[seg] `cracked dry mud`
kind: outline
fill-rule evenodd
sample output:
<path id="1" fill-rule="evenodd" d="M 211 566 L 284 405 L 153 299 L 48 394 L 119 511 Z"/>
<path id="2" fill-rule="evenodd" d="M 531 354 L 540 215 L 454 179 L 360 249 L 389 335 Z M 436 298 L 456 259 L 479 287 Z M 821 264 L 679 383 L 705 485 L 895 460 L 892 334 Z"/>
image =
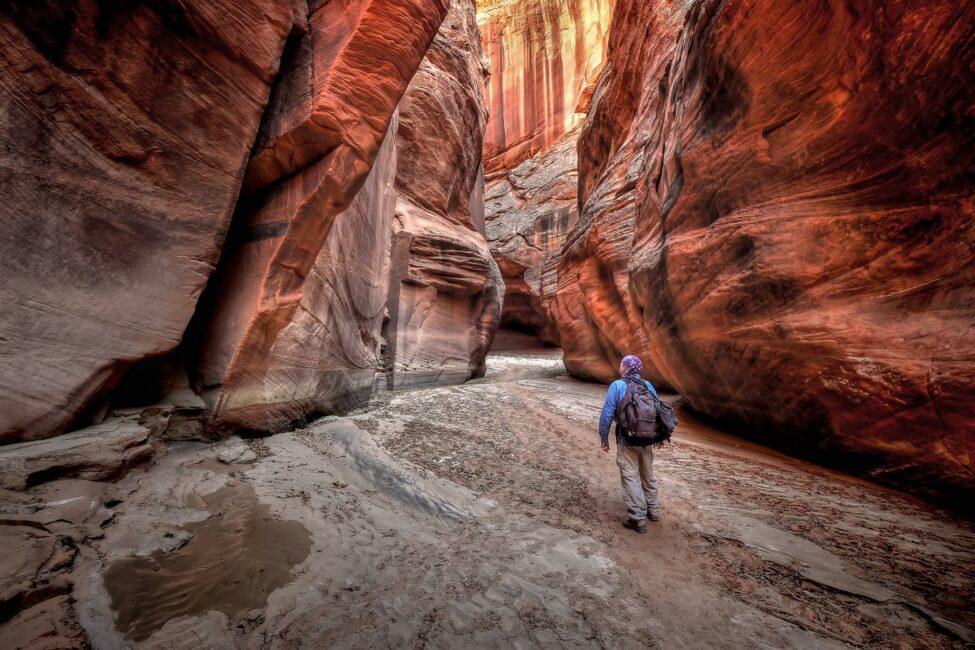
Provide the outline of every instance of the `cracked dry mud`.
<path id="1" fill-rule="evenodd" d="M 663 519 L 641 537 L 621 528 L 616 462 L 598 449 L 594 428 L 604 388 L 565 377 L 558 350 L 531 348 L 507 335 L 490 358 L 487 378 L 462 385 L 381 394 L 366 411 L 322 419 L 303 429 L 246 442 L 255 454 L 241 454 L 239 439 L 216 444 L 176 443 L 148 472 L 134 471 L 113 488 L 121 496 L 111 526 L 80 544 L 72 575 L 74 612 L 93 647 L 539 647 L 964 647 L 975 621 L 970 605 L 975 575 L 975 530 L 970 523 L 896 492 L 791 459 L 704 426 L 685 413 L 675 443 L 658 451 L 655 466 L 662 485 Z M 226 465 L 215 460 L 255 456 L 254 463 Z"/>

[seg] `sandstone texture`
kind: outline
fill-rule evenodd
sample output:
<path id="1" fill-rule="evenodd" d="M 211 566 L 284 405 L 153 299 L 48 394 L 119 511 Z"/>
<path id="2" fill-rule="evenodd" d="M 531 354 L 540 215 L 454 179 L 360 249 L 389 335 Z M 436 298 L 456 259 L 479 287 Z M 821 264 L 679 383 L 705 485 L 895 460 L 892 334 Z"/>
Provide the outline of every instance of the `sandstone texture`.
<path id="1" fill-rule="evenodd" d="M 454 0 L 451 10 L 402 101 L 396 141 L 397 161 L 395 184 L 397 200 L 391 259 L 387 319 L 384 329 L 387 382 L 390 387 L 436 383 L 455 383 L 484 374 L 484 360 L 500 320 L 504 285 L 483 233 L 483 175 L 481 169 L 481 148 L 486 116 L 482 90 L 487 76 L 473 4 L 467 0 Z"/>
<path id="2" fill-rule="evenodd" d="M 479 16 L 484 44 L 493 70 L 487 94 L 491 109 L 484 150 L 484 162 L 488 173 L 485 206 L 488 239 L 507 286 L 502 325 L 534 332 L 553 345 L 561 340 L 552 313 L 560 251 L 569 231 L 578 219 L 576 157 L 579 128 L 605 57 L 613 0 L 535 0 L 527 2 L 494 1 L 481 4 Z"/>
<path id="3" fill-rule="evenodd" d="M 82 429 L 50 439 L 13 444 L 0 447 L 0 489 L 21 489 L 57 478 L 71 477 L 94 481 L 118 478 L 132 466 L 150 459 L 154 453 L 149 429 L 137 423 L 121 420 Z"/>
<path id="4" fill-rule="evenodd" d="M 632 251 L 636 192 L 643 172 L 641 164 L 653 132 L 654 89 L 643 85 L 663 76 L 668 68 L 689 5 L 657 2 L 620 6 L 614 16 L 607 67 L 594 94 L 590 113 L 583 126 L 578 150 L 580 219 L 567 238 L 558 263 L 556 299 L 550 304 L 565 351 L 564 361 L 571 374 L 591 380 L 609 382 L 617 377 L 620 358 L 630 353 L 642 357 L 645 376 L 658 386 L 669 387 L 671 382 L 656 369 L 644 328 L 629 289 L 628 265 Z M 642 119 L 637 119 L 637 109 L 643 110 Z"/>
<path id="5" fill-rule="evenodd" d="M 613 0 L 485 0 L 478 3 L 478 20 L 492 72 L 487 97 L 490 114 L 485 140 L 485 168 L 488 173 L 510 169 L 553 144 L 582 121 L 593 86 L 602 67 Z"/>
<path id="6" fill-rule="evenodd" d="M 0 9 L 0 184 L 4 196 L 0 204 L 0 304 L 0 443 L 48 437 L 85 420 L 132 363 L 176 348 L 221 249 L 247 160 L 293 18 L 293 3 L 283 0 L 188 0 L 178 3 L 139 3 L 128 5 L 81 0 L 77 2 L 6 2 Z"/>
<path id="7" fill-rule="evenodd" d="M 244 286 L 238 282 L 254 272 L 260 249 L 273 247 L 273 240 L 257 240 L 241 246 L 222 269 L 218 280 L 226 280 L 212 295 L 217 308 L 200 349 L 199 389 L 209 403 L 218 426 L 264 429 L 282 428 L 316 413 L 345 410 L 362 403 L 371 395 L 379 360 L 380 336 L 387 294 L 388 262 L 395 198 L 392 188 L 396 150 L 392 137 L 387 137 L 365 183 L 347 210 L 339 214 L 304 281 L 298 306 L 263 356 L 254 356 L 243 383 L 211 387 L 217 376 L 209 374 L 231 351 L 226 335 L 236 326 L 239 313 L 230 308 L 239 304 Z M 299 207 L 304 196 L 292 193 L 289 207 Z M 395 117 L 389 132 L 395 132 Z"/>
<path id="8" fill-rule="evenodd" d="M 502 326 L 526 330 L 537 334 L 548 343 L 559 344 L 559 335 L 550 305 L 556 294 L 558 261 L 567 235 L 578 219 L 577 194 L 576 152 L 578 131 L 574 131 L 560 139 L 557 143 L 509 171 L 500 173 L 488 185 L 485 198 L 486 232 L 491 251 L 498 263 L 505 282 L 505 295 Z"/>
<path id="9" fill-rule="evenodd" d="M 559 323 L 575 350 L 565 361 L 576 375 L 602 377 L 621 351 L 617 342 L 631 336 L 658 375 L 676 388 L 694 408 L 715 418 L 742 423 L 765 440 L 925 492 L 964 500 L 975 486 L 971 454 L 975 440 L 975 284 L 972 176 L 975 160 L 972 122 L 975 6 L 951 2 L 780 3 L 763 0 L 729 3 L 704 0 L 676 5 L 663 2 L 632 3 L 615 14 L 607 70 L 596 91 L 582 139 L 580 169 L 583 211 L 559 270 Z"/>
<path id="10" fill-rule="evenodd" d="M 353 406 L 370 395 L 375 374 L 387 274 L 384 264 L 392 215 L 390 191 L 393 146 L 385 145 L 398 104 L 447 12 L 447 0 L 353 0 L 345 2 L 310 3 L 291 36 L 283 65 L 247 170 L 230 243 L 198 315 L 194 387 L 205 395 L 217 423 L 234 428 L 276 429 L 312 414 Z"/>

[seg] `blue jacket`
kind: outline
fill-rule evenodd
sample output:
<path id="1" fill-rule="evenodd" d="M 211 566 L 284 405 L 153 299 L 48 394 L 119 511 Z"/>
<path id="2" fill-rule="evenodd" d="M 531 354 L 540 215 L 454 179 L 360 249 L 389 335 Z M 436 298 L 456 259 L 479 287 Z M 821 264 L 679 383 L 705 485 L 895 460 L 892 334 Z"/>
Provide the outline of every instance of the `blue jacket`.
<path id="1" fill-rule="evenodd" d="M 600 417 L 599 424 L 599 434 L 602 443 L 607 443 L 611 424 L 616 418 L 617 407 L 626 390 L 626 383 L 622 378 L 613 382 L 608 389 Z M 658 397 L 656 390 L 649 381 L 643 380 L 653 396 Z"/>

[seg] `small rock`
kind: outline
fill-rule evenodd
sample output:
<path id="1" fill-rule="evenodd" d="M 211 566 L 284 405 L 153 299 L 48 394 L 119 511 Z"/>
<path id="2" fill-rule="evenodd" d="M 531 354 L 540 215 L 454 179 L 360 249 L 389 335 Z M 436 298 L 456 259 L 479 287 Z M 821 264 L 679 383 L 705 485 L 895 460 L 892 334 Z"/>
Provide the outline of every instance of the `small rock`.
<path id="1" fill-rule="evenodd" d="M 217 453 L 217 458 L 221 463 L 228 464 L 247 464 L 255 462 L 258 457 L 256 452 L 241 441 L 237 440 L 226 443 Z"/>

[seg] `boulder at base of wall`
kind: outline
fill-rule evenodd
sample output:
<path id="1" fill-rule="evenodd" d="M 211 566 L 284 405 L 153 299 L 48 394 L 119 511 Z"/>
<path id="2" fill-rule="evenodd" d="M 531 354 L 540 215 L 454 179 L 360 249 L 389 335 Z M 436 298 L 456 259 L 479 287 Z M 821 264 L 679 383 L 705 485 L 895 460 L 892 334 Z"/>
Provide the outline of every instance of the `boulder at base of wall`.
<path id="1" fill-rule="evenodd" d="M 155 448 L 148 428 L 130 420 L 112 420 L 103 424 L 82 429 L 50 439 L 13 444 L 0 447 L 0 488 L 20 490 L 56 478 L 77 478 L 95 481 L 115 479 L 133 466 L 151 459 Z"/>
<path id="2" fill-rule="evenodd" d="M 446 225 L 441 217 L 403 204 L 397 214 L 400 231 L 394 236 L 389 314 L 386 331 L 389 388 L 423 385 L 458 383 L 484 375 L 484 361 L 499 323 L 503 296 L 503 281 L 484 240 L 478 233 Z"/>

